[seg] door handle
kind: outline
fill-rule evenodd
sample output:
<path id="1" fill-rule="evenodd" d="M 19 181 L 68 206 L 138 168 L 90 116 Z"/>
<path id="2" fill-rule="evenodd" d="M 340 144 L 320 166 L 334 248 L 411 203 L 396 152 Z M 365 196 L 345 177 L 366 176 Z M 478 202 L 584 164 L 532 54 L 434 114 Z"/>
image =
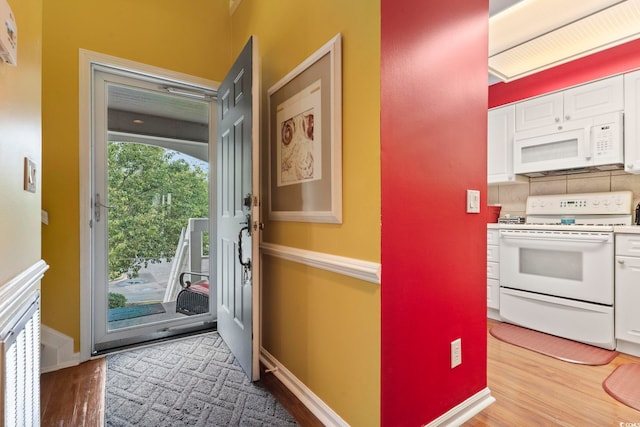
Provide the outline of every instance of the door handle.
<path id="1" fill-rule="evenodd" d="M 251 236 L 252 232 L 250 225 L 252 224 L 252 220 L 251 213 L 247 213 L 246 216 L 246 221 L 242 222 L 240 222 L 240 225 L 245 225 L 244 229 L 246 229 L 249 236 Z"/>
<path id="2" fill-rule="evenodd" d="M 594 129 L 592 128 L 591 128 L 588 136 L 589 138 L 586 144 L 585 143 L 586 147 L 587 150 L 585 154 L 585 160 L 589 161 L 590 160 L 591 160 L 593 156 L 592 152 L 593 152 Z"/>
<path id="3" fill-rule="evenodd" d="M 246 269 L 250 269 L 251 267 L 251 260 L 250 258 L 245 261 L 244 262 L 243 258 L 242 235 L 243 231 L 247 231 L 249 234 L 249 227 L 248 225 L 243 227 L 239 230 L 238 239 L 238 256 L 240 265 L 241 265 Z"/>
<path id="4" fill-rule="evenodd" d="M 100 208 L 104 208 L 108 209 L 113 207 L 105 205 L 100 202 L 100 193 L 96 193 L 94 206 L 95 218 L 96 222 L 99 222 L 101 217 L 101 212 Z"/>
<path id="5" fill-rule="evenodd" d="M 540 241 L 578 242 L 595 243 L 603 243 L 608 242 L 611 238 L 609 233 L 593 234 L 584 235 L 576 234 L 568 234 L 549 232 L 550 233 L 542 232 L 541 233 L 522 231 L 500 230 L 500 238 L 504 240 L 517 240 Z"/>

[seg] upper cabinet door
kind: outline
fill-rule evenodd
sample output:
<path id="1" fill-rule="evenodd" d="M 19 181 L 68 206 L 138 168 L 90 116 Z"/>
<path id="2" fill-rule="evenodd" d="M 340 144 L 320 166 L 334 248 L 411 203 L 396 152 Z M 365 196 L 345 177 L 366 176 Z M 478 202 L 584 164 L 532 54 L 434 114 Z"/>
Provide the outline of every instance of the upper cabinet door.
<path id="1" fill-rule="evenodd" d="M 562 121 L 563 113 L 563 106 L 562 93 L 554 93 L 542 96 L 518 103 L 515 105 L 516 123 L 515 127 L 518 132 L 544 126 L 548 126 L 558 124 Z"/>
<path id="2" fill-rule="evenodd" d="M 488 156 L 487 160 L 488 182 L 489 184 L 506 182 L 514 179 L 513 170 L 513 150 L 514 128 L 514 114 L 515 108 L 513 104 L 509 106 L 493 109 L 488 112 L 488 139 L 487 152 Z"/>
<path id="3" fill-rule="evenodd" d="M 564 120 L 566 121 L 584 118 L 623 110 L 624 106 L 624 101 L 623 76 L 620 75 L 597 81 L 569 89 L 563 92 L 564 96 Z"/>
<path id="4" fill-rule="evenodd" d="M 558 126 L 558 130 L 562 129 L 563 123 L 580 119 L 623 110 L 624 106 L 624 96 L 623 75 L 618 75 L 558 92 L 533 98 L 516 104 L 516 131 L 518 132 L 546 126 Z"/>
<path id="5" fill-rule="evenodd" d="M 640 174 L 640 70 L 624 75 L 624 109 L 625 113 L 624 128 L 625 171 L 631 173 Z"/>

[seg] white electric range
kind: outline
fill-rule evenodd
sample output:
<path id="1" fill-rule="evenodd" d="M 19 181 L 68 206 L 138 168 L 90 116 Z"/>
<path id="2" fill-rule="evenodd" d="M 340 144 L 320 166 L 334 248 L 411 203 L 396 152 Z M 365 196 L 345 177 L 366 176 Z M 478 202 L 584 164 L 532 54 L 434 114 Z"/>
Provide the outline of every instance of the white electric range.
<path id="1" fill-rule="evenodd" d="M 613 226 L 618 225 L 630 225 L 632 221 L 632 192 L 627 191 L 539 196 L 530 196 L 527 201 L 525 224 L 500 224 L 500 316 L 505 321 L 558 336 L 610 349 L 615 348 L 614 327 L 614 239 Z"/>

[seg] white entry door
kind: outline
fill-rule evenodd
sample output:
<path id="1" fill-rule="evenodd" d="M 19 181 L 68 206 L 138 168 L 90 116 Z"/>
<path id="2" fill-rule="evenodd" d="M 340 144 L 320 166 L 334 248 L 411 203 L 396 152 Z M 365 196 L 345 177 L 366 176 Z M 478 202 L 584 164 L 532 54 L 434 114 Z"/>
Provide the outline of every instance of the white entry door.
<path id="1" fill-rule="evenodd" d="M 217 189 L 218 199 L 217 208 L 218 226 L 217 249 L 217 311 L 218 331 L 249 377 L 255 381 L 259 379 L 259 318 L 259 258 L 258 254 L 260 213 L 259 204 L 259 75 L 256 37 L 252 36 L 218 89 L 218 130 Z"/>

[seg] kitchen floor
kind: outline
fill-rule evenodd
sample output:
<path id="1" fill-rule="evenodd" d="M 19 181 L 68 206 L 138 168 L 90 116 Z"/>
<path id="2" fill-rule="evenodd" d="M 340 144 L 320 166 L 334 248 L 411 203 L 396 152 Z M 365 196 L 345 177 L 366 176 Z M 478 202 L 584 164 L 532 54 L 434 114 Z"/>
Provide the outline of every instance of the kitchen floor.
<path id="1" fill-rule="evenodd" d="M 552 426 L 603 426 L 640 425 L 640 412 L 620 403 L 608 395 L 601 386 L 602 382 L 618 366 L 625 363 L 640 363 L 640 358 L 620 353 L 609 365 L 599 366 L 589 366 L 573 364 L 548 357 L 498 340 L 489 334 L 490 328 L 500 322 L 489 319 L 487 331 L 488 351 L 488 386 L 496 402 L 491 405 L 464 425 L 474 427 L 520 426 L 529 425 Z"/>

